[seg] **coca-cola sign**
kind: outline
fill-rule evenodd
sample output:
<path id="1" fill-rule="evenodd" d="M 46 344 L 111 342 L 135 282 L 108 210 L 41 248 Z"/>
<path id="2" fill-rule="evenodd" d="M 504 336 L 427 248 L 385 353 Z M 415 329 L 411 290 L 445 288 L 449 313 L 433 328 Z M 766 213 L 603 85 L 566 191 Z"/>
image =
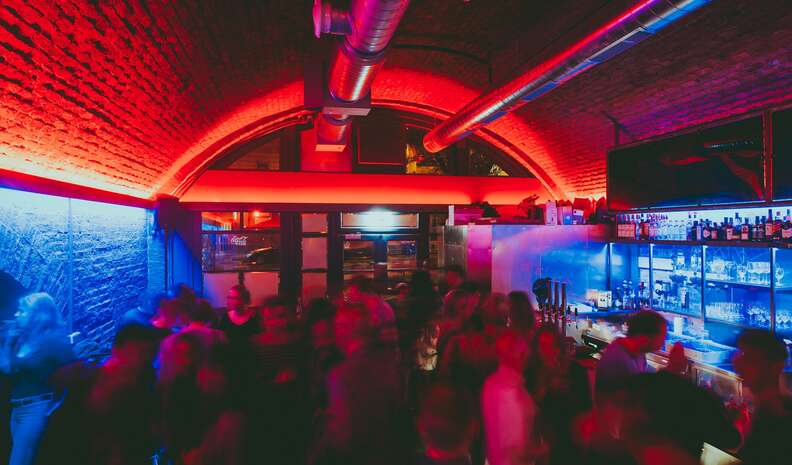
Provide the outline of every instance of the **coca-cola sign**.
<path id="1" fill-rule="evenodd" d="M 232 245 L 239 246 L 247 246 L 247 242 L 248 236 L 240 235 L 232 235 L 230 238 L 230 242 Z"/>

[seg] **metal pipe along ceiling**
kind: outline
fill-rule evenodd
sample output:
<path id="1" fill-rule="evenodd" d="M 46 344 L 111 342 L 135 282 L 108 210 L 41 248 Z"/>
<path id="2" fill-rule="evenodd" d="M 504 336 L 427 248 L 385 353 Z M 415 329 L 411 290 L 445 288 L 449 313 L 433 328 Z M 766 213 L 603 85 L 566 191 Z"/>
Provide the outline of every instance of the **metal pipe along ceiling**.
<path id="1" fill-rule="evenodd" d="M 409 4 L 409 0 L 353 0 L 348 13 L 346 25 L 339 25 L 339 13 L 332 14 L 325 9 L 324 14 L 317 16 L 326 23 L 317 25 L 317 31 L 345 34 L 344 39 L 337 44 L 329 67 L 328 84 L 330 93 L 335 100 L 347 103 L 363 99 L 370 91 L 371 85 L 384 60 L 385 50 Z M 344 138 L 351 123 L 351 118 L 347 115 L 323 114 L 317 125 L 318 139 L 340 143 Z"/>
<path id="2" fill-rule="evenodd" d="M 486 93 L 467 104 L 454 115 L 430 131 L 423 139 L 424 147 L 429 151 L 435 153 L 464 138 L 475 131 L 527 103 L 545 94 L 581 73 L 620 54 L 691 12 L 710 2 L 712 0 L 644 0 L 600 28 L 565 51 L 544 62 L 504 85 Z"/>

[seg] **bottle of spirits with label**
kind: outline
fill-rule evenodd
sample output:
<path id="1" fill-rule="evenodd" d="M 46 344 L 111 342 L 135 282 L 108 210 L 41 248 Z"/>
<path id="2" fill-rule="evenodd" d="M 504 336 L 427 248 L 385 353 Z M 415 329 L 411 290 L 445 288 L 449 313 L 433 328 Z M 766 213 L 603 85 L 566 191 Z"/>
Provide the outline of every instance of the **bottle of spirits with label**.
<path id="1" fill-rule="evenodd" d="M 721 223 L 721 229 L 718 235 L 722 241 L 726 241 L 730 240 L 727 237 L 726 230 L 729 229 L 729 218 L 728 218 L 724 216 L 723 219 L 723 223 Z"/>
<path id="2" fill-rule="evenodd" d="M 760 221 L 760 220 L 759 216 L 755 216 L 755 223 L 756 235 L 755 240 L 760 242 L 765 240 L 765 230 L 764 223 Z"/>
<path id="3" fill-rule="evenodd" d="M 743 241 L 749 241 L 750 239 L 750 228 L 747 217 L 746 219 L 745 217 L 743 224 L 741 225 L 740 240 Z"/>
<path id="4" fill-rule="evenodd" d="M 649 226 L 649 230 L 648 235 L 650 240 L 656 240 L 658 237 L 658 219 L 657 215 L 650 215 Z"/>
<path id="5" fill-rule="evenodd" d="M 760 223 L 762 231 L 762 234 L 763 240 L 767 240 L 766 231 L 767 230 L 766 225 L 767 221 L 765 216 L 761 216 L 763 217 L 760 217 Z"/>
<path id="6" fill-rule="evenodd" d="M 617 237 L 625 239 L 631 238 L 630 237 L 629 231 L 631 226 L 629 222 L 626 214 L 620 214 L 617 226 Z"/>
<path id="7" fill-rule="evenodd" d="M 695 221 L 693 222 L 692 231 L 692 240 L 695 241 L 702 241 L 702 225 L 697 222 L 699 221 Z"/>
<path id="8" fill-rule="evenodd" d="M 765 220 L 764 225 L 765 223 L 765 237 L 767 241 L 772 240 L 774 231 L 774 224 L 773 220 L 772 209 L 768 209 L 768 215 Z"/>
<path id="9" fill-rule="evenodd" d="M 733 230 L 733 226 L 730 219 L 728 218 L 724 218 L 724 240 L 729 241 L 734 240 L 733 235 L 734 231 Z"/>
<path id="10" fill-rule="evenodd" d="M 741 240 L 741 232 L 742 222 L 741 220 L 738 212 L 735 212 L 734 221 L 734 241 Z"/>
<path id="11" fill-rule="evenodd" d="M 787 213 L 782 229 L 782 241 L 787 242 L 792 241 L 792 218 L 790 215 L 790 209 L 787 209 Z"/>
<path id="12" fill-rule="evenodd" d="M 783 222 L 781 219 L 781 212 L 776 210 L 774 225 L 773 234 L 772 239 L 768 238 L 768 240 L 772 240 L 781 241 L 781 234 Z"/>
<path id="13" fill-rule="evenodd" d="M 740 218 L 736 216 L 733 220 L 733 227 L 734 231 L 733 236 L 733 240 L 738 241 L 740 240 L 741 236 L 741 228 L 742 222 Z"/>
<path id="14" fill-rule="evenodd" d="M 701 235 L 703 241 L 707 241 L 711 240 L 711 227 L 708 219 L 703 223 Z"/>
<path id="15" fill-rule="evenodd" d="M 640 239 L 645 240 L 647 240 L 649 235 L 649 224 L 644 215 L 645 214 L 641 214 L 640 221 Z"/>

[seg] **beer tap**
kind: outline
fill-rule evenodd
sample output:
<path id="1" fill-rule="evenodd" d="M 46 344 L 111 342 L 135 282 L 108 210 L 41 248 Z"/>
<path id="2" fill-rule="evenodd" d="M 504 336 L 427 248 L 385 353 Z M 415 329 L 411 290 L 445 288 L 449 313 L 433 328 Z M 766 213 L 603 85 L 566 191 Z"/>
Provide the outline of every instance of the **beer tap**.
<path id="1" fill-rule="evenodd" d="M 567 311 L 567 300 L 566 289 L 567 285 L 566 282 L 561 282 L 561 304 L 560 308 L 561 314 L 561 326 L 560 331 L 563 336 L 566 336 Z"/>

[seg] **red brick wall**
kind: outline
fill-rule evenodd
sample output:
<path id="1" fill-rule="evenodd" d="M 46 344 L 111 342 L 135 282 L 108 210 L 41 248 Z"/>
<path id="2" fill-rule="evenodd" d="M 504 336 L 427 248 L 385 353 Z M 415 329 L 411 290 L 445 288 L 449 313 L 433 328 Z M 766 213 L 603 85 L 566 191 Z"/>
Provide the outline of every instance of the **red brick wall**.
<path id="1" fill-rule="evenodd" d="M 243 2 L 221 2 L 216 12 L 207 7 L 193 7 L 193 2 L 87 2 L 6 0 L 0 7 L 0 166 L 22 171 L 145 197 L 162 187 L 175 173 L 170 171 L 183 155 L 205 144 L 204 137 L 220 128 L 229 133 L 232 129 L 223 125 L 250 101 L 299 77 L 301 58 L 296 45 L 311 34 L 302 15 L 281 14 L 279 8 L 289 2 L 267 2 L 268 8 L 250 15 Z M 282 110 L 283 103 L 277 96 L 257 108 L 259 118 Z M 277 16 L 281 26 L 261 28 L 262 16 Z M 290 107 L 301 102 L 299 95 L 288 102 Z"/>

